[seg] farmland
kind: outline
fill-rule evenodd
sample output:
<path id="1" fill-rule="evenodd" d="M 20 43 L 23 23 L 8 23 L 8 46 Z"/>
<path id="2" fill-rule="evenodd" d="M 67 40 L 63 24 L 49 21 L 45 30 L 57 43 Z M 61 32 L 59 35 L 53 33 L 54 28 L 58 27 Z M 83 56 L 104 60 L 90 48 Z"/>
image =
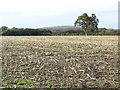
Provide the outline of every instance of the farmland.
<path id="1" fill-rule="evenodd" d="M 118 37 L 116 36 L 1 36 L 2 40 L 2 87 L 12 88 L 16 87 L 33 88 L 65 88 L 73 87 L 82 88 L 91 87 L 89 88 L 100 87 L 98 88 L 110 87 L 114 88 L 118 87 L 118 70 L 117 66 L 118 58 Z"/>

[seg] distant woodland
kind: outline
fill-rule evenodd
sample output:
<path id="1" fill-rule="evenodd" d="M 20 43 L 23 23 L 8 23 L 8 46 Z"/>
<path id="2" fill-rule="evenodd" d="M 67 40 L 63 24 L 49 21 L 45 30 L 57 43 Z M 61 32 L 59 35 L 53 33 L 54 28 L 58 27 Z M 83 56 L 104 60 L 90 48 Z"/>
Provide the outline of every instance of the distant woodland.
<path id="1" fill-rule="evenodd" d="M 2 26 L 0 29 L 0 35 L 3 36 L 1 35 L 6 36 L 47 36 L 45 35 L 51 36 L 62 35 L 60 36 L 65 35 L 72 35 L 70 36 L 77 35 L 85 35 L 84 31 L 81 29 L 83 28 L 71 26 L 59 26 L 51 27 L 39 28 L 33 29 L 35 28 L 15 28 L 17 27 L 10 28 L 6 26 Z M 88 35 L 118 35 L 118 31 L 119 30 L 115 29 L 100 28 L 99 27 L 97 31 L 93 30 L 92 30 L 88 32 L 87 31 Z"/>

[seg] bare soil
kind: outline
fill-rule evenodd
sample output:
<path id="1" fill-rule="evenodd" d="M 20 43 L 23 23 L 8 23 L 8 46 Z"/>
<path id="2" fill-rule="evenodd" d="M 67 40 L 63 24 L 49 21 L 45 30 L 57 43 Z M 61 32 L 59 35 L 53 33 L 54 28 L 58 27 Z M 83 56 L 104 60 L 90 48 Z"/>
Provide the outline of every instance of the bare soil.
<path id="1" fill-rule="evenodd" d="M 1 36 L 2 40 L 2 57 L 1 55 L 2 61 L 2 87 L 5 88 L 13 88 L 18 87 L 23 88 L 21 87 L 28 88 L 71 88 L 69 87 L 78 88 L 87 88 L 85 87 L 92 88 L 107 88 L 109 87 L 114 88 L 118 87 L 118 36 Z"/>

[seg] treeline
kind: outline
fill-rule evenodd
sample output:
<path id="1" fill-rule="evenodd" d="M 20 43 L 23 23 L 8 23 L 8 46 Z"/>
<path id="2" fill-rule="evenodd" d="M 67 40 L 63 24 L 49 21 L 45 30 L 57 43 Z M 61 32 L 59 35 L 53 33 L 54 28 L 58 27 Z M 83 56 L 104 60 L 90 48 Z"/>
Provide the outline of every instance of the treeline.
<path id="1" fill-rule="evenodd" d="M 68 26 L 58 26 L 54 27 L 42 28 L 35 29 L 31 28 L 18 28 L 12 27 L 14 28 L 9 28 L 5 26 L 2 26 L 0 29 L 1 29 L 0 31 L 0 35 L 7 36 L 43 36 L 50 35 L 48 36 L 52 35 L 50 36 L 59 35 L 85 35 L 84 31 L 78 27 Z M 89 35 L 118 35 L 118 30 L 113 29 L 99 28 L 97 31 L 93 30 L 92 30 L 86 33 Z"/>
<path id="2" fill-rule="evenodd" d="M 30 36 L 43 35 L 51 35 L 53 33 L 49 30 L 43 29 L 42 30 L 36 29 L 21 29 L 17 30 L 11 29 L 7 29 L 9 30 L 5 30 L 3 31 L 2 29 L 2 35 L 5 36 Z"/>

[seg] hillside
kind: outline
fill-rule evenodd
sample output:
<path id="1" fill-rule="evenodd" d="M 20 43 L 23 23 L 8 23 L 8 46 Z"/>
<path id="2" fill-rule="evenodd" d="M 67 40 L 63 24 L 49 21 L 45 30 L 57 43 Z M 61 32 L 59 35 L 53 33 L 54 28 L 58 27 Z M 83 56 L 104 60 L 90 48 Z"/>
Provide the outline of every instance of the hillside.
<path id="1" fill-rule="evenodd" d="M 53 27 L 45 27 L 42 29 L 48 29 L 52 31 L 53 32 L 63 32 L 72 30 L 76 31 L 81 29 L 79 27 L 69 26 L 55 26 Z M 40 27 L 40 29 L 41 29 L 41 28 Z"/>

